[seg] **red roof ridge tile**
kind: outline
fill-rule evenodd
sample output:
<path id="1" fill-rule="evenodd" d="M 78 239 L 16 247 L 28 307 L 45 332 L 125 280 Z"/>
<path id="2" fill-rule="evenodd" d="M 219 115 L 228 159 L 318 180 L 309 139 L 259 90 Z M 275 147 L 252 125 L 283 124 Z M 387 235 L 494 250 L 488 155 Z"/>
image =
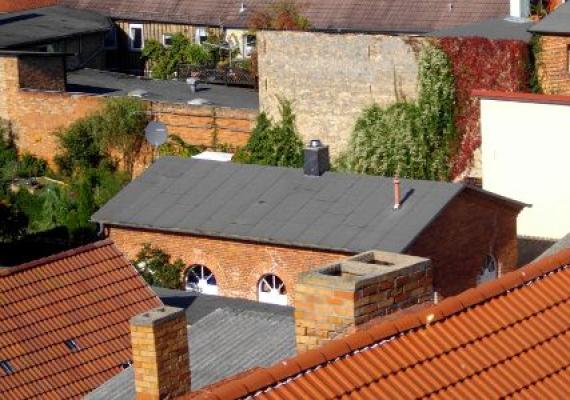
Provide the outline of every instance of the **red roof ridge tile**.
<path id="1" fill-rule="evenodd" d="M 570 248 L 527 265 L 505 275 L 495 280 L 466 291 L 456 296 L 445 299 L 440 303 L 426 309 L 407 315 L 401 320 L 381 322 L 377 325 L 334 340 L 321 347 L 282 361 L 270 367 L 233 378 L 228 378 L 222 385 L 213 385 L 210 390 L 203 388 L 199 395 L 193 392 L 190 398 L 209 398 L 238 399 L 258 392 L 277 384 L 286 379 L 292 378 L 306 371 L 326 364 L 380 342 L 392 340 L 394 337 L 442 320 L 524 285 L 570 264 Z M 273 383 L 269 379 L 269 375 L 274 378 Z"/>
<path id="2" fill-rule="evenodd" d="M 20 272 L 32 268 L 56 261 L 102 247 L 112 245 L 113 241 L 110 239 L 106 239 L 91 243 L 75 248 L 61 252 L 48 256 L 15 266 L 9 267 L 4 267 L 0 268 L 0 277 Z"/>

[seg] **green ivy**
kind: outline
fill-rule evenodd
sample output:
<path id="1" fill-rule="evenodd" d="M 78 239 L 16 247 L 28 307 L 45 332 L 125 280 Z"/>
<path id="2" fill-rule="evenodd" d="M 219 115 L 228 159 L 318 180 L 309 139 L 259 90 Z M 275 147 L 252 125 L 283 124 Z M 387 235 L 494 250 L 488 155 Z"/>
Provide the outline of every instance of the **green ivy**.
<path id="1" fill-rule="evenodd" d="M 366 174 L 387 176 L 398 175 L 404 177 L 420 179 L 445 180 L 449 178 L 449 167 L 450 149 L 455 138 L 454 117 L 454 81 L 450 62 L 444 52 L 431 45 L 426 45 L 422 50 L 419 65 L 419 86 L 418 101 L 414 103 L 406 102 L 399 102 L 384 108 L 377 105 L 366 108 L 356 122 L 347 150 L 337 160 L 337 169 Z"/>
<path id="2" fill-rule="evenodd" d="M 301 167 L 303 164 L 303 144 L 295 125 L 295 116 L 293 112 L 291 102 L 280 98 L 279 103 L 279 112 L 281 117 L 281 121 L 277 123 L 270 120 L 264 112 L 260 113 L 256 121 L 256 125 L 246 145 L 237 151 L 233 161 L 244 163 L 288 167 Z"/>
<path id="3" fill-rule="evenodd" d="M 541 60 L 542 47 L 540 35 L 533 35 L 531 39 L 530 46 L 530 59 L 528 64 L 529 70 L 529 77 L 530 75 L 529 85 L 531 92 L 536 93 L 541 93 L 543 92 L 540 81 L 539 72 Z"/>

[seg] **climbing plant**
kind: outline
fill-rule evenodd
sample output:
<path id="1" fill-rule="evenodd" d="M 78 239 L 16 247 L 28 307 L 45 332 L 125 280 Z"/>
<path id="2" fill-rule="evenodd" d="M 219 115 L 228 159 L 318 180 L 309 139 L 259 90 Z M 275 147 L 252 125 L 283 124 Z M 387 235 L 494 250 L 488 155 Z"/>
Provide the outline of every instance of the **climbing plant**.
<path id="1" fill-rule="evenodd" d="M 398 102 L 387 107 L 373 105 L 366 109 L 358 119 L 350 139 L 348 148 L 340 157 L 337 163 L 338 169 L 373 175 L 397 175 L 412 178 L 446 180 L 449 176 L 450 143 L 454 140 L 455 132 L 453 121 L 454 109 L 454 80 L 449 59 L 440 49 L 432 45 L 425 45 L 421 52 L 419 66 L 419 96 L 417 102 Z"/>

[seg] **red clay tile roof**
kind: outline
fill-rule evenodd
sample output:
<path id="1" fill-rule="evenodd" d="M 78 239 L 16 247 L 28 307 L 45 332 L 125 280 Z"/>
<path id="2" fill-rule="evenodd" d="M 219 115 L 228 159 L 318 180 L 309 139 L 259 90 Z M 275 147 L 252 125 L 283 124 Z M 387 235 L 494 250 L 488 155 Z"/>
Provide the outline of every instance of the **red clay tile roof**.
<path id="1" fill-rule="evenodd" d="M 140 277 L 133 267 L 110 241 L 102 241 L 16 267 L 0 269 L 0 360 L 8 360 L 15 372 L 8 374 L 0 368 L 0 400 L 41 398 L 48 399 L 78 398 L 94 389 L 121 371 L 121 364 L 132 358 L 128 321 L 132 316 L 162 304 Z M 74 339 L 80 350 L 73 352 L 66 346 L 65 341 Z"/>
<path id="2" fill-rule="evenodd" d="M 312 29 L 328 31 L 341 31 L 420 33 L 480 22 L 491 18 L 506 17 L 509 13 L 509 0 L 455 0 L 451 1 L 433 0 L 295 0 L 301 13 L 309 19 Z M 117 19 L 138 20 L 147 20 L 174 23 L 217 26 L 221 24 L 229 28 L 248 28 L 250 19 L 254 11 L 271 7 L 279 0 L 248 0 L 242 1 L 247 11 L 239 13 L 241 1 L 236 0 L 98 0 L 61 0 L 60 4 L 78 8 L 84 8 L 100 12 Z"/>
<path id="3" fill-rule="evenodd" d="M 440 304 L 394 321 L 389 321 L 331 342 L 323 347 L 284 361 L 272 367 L 256 370 L 249 374 L 186 396 L 185 398 L 221 400 L 235 399 L 251 396 L 255 399 L 309 399 L 450 398 L 492 398 L 515 397 L 532 399 L 543 398 L 570 398 L 570 248 L 508 274 L 501 278 L 447 299 Z"/>
<path id="4" fill-rule="evenodd" d="M 49 6 L 57 4 L 60 0 L 0 0 L 0 13 L 21 11 L 25 10 L 32 9 Z"/>

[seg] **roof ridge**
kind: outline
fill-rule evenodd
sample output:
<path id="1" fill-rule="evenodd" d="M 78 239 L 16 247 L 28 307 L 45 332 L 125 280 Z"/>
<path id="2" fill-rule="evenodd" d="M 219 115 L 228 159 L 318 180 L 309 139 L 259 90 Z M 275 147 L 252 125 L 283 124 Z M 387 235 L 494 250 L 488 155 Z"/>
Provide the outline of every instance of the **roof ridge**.
<path id="1" fill-rule="evenodd" d="M 224 399 L 237 399 L 272 386 L 283 380 L 297 375 L 302 372 L 327 363 L 351 353 L 418 328 L 446 319 L 471 307 L 485 302 L 548 274 L 557 271 L 566 265 L 570 264 L 570 249 L 566 249 L 553 255 L 524 266 L 497 279 L 468 290 L 456 296 L 450 297 L 435 305 L 426 309 L 415 312 L 392 321 L 386 321 L 341 338 L 330 341 L 322 347 L 305 352 L 267 368 L 258 370 L 234 380 L 230 380 L 223 385 L 213 387 L 212 391 L 206 392 L 215 398 Z"/>
<path id="2" fill-rule="evenodd" d="M 51 255 L 34 260 L 29 262 L 14 266 L 0 268 L 0 277 L 9 275 L 50 263 L 79 254 L 106 246 L 113 245 L 113 241 L 110 239 L 104 239 L 96 242 L 90 243 L 82 246 L 67 250 Z"/>

